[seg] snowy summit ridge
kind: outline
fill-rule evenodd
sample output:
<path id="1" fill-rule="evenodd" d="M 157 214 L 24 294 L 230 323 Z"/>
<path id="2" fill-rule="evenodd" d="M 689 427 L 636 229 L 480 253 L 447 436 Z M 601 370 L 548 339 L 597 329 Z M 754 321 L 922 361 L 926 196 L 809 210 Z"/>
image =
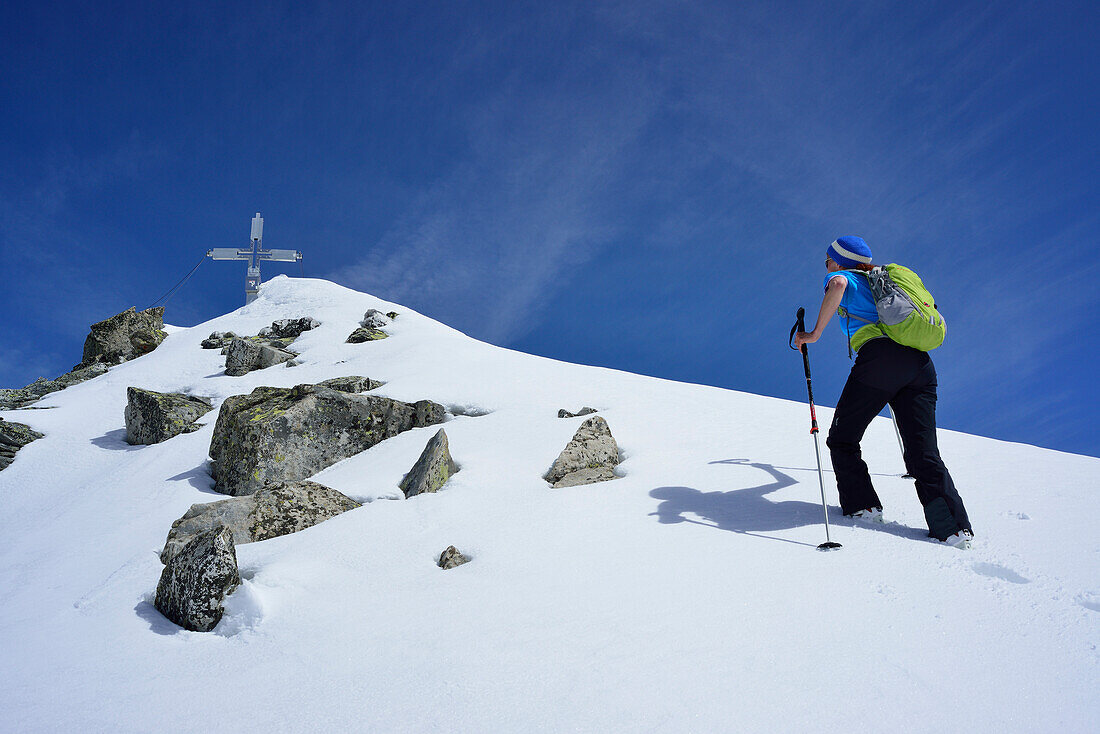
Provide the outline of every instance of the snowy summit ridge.
<path id="1" fill-rule="evenodd" d="M 823 536 L 815 464 L 804 404 L 555 361 L 481 343 L 400 305 L 324 281 L 279 277 L 267 282 L 254 303 L 193 328 L 165 327 L 169 335 L 153 351 L 3 416 L 41 433 L 0 474 L 0 579 L 6 592 L 0 611 L 0 710 L 5 730 L 142 731 L 204 727 L 219 731 L 295 731 L 313 727 L 370 731 L 951 731 L 1090 731 L 1095 725 L 1100 674 L 1100 515 L 1095 500 L 1100 460 L 941 430 L 939 443 L 976 524 L 975 548 L 964 553 L 929 541 L 889 423 L 879 418 L 869 429 L 863 448 L 890 522 L 878 528 L 856 526 L 841 517 L 827 472 L 836 554 L 815 552 Z M 407 402 L 429 399 L 444 407 L 449 449 L 459 467 L 439 492 L 405 498 L 399 485 L 439 426 L 414 427 L 307 477 L 362 504 L 306 530 L 236 547 L 241 580 L 213 634 L 186 631 L 165 619 L 152 604 L 168 529 L 194 504 L 218 501 L 208 461 L 217 411 L 226 399 L 264 386 L 289 387 L 353 375 L 384 382 L 370 394 Z M 621 453 L 614 480 L 554 490 L 543 477 L 585 419 L 557 415 L 592 405 L 613 433 Z M 126 443 L 127 387 L 208 397 L 213 407 L 197 429 L 145 447 Z M 212 331 L 254 334 L 278 320 L 305 317 L 321 322 L 293 341 L 294 361 L 230 377 L 220 351 L 200 346 Z M 346 343 L 369 309 L 397 313 L 382 339 Z M 445 572 L 435 562 L 453 544 L 472 560 Z"/>

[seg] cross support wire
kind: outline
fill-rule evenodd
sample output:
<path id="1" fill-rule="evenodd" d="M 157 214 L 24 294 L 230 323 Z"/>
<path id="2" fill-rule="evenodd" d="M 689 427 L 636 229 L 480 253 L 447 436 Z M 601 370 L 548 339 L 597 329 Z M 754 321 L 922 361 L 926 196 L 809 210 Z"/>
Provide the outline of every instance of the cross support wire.
<path id="1" fill-rule="evenodd" d="M 230 248 L 215 248 L 208 250 L 207 256 L 214 260 L 245 260 L 249 261 L 245 283 L 246 304 L 252 303 L 256 299 L 261 282 L 260 261 L 289 262 L 300 262 L 303 258 L 301 251 L 282 249 L 262 250 L 263 219 L 258 211 L 252 221 L 250 246 L 246 249 Z"/>

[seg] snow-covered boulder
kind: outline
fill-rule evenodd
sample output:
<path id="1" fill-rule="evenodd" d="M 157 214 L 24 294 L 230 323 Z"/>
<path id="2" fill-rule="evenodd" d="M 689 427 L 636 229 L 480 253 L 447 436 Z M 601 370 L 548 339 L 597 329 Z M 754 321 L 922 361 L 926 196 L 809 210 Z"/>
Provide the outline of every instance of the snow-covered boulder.
<path id="1" fill-rule="evenodd" d="M 352 499 L 333 489 L 311 481 L 297 481 L 266 487 L 252 494 L 209 503 L 195 504 L 173 524 L 159 558 L 166 564 L 198 535 L 222 527 L 229 528 L 234 545 L 261 541 L 303 530 L 360 505 Z"/>
<path id="2" fill-rule="evenodd" d="M 381 312 L 375 309 L 370 309 L 364 314 L 363 318 L 360 322 L 360 326 L 376 329 L 382 328 L 390 323 L 390 318 Z"/>
<path id="3" fill-rule="evenodd" d="M 162 614 L 173 622 L 189 630 L 203 632 L 213 629 L 223 616 L 223 599 L 240 584 L 240 579 L 231 529 L 221 527 L 196 536 L 168 561 L 160 577 L 155 598 L 155 606 Z"/>
<path id="4" fill-rule="evenodd" d="M 305 479 L 324 468 L 411 428 L 441 423 L 446 415 L 443 406 L 426 400 L 411 404 L 377 396 L 351 394 L 320 385 L 303 384 L 292 388 L 258 387 L 250 394 L 227 398 L 221 406 L 210 448 L 216 491 L 232 495 L 251 494 L 267 484 Z"/>
<path id="5" fill-rule="evenodd" d="M 311 330 L 321 325 L 321 322 L 311 317 L 302 317 L 295 319 L 283 319 L 272 322 L 271 326 L 261 329 L 258 335 L 262 337 L 272 337 L 284 339 L 295 339 L 303 332 Z"/>
<path id="6" fill-rule="evenodd" d="M 592 483 L 616 478 L 613 469 L 619 462 L 619 453 L 617 444 L 611 433 L 606 421 L 600 416 L 595 416 L 585 421 L 578 429 L 570 442 L 557 458 L 544 478 L 556 488 Z"/>
<path id="7" fill-rule="evenodd" d="M 127 390 L 127 405 L 124 412 L 128 443 L 138 445 L 156 444 L 183 433 L 191 432 L 198 429 L 194 422 L 212 409 L 211 401 L 206 398 L 175 393 L 161 393 L 130 386 Z"/>
<path id="8" fill-rule="evenodd" d="M 233 339 L 228 348 L 226 359 L 226 374 L 233 376 L 240 376 L 257 369 L 261 369 L 292 360 L 296 355 L 288 351 L 264 344 L 255 340 L 237 337 Z"/>
<path id="9" fill-rule="evenodd" d="M 156 307 L 137 312 L 135 306 L 104 321 L 93 324 L 84 345 L 82 362 L 74 370 L 90 366 L 95 363 L 113 364 L 129 360 L 153 350 L 168 336 L 163 327 L 164 307 Z"/>
<path id="10" fill-rule="evenodd" d="M 419 494 L 437 492 L 459 468 L 450 455 L 448 438 L 444 430 L 440 429 L 429 441 L 415 464 L 399 485 L 407 499 Z"/>

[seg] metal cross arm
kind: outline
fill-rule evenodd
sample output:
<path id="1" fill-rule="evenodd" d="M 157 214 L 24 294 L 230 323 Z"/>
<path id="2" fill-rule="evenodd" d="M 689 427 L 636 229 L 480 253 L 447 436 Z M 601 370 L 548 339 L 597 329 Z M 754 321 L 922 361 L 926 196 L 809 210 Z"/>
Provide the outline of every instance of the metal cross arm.
<path id="1" fill-rule="evenodd" d="M 297 250 L 282 249 L 262 250 L 263 219 L 258 211 L 252 221 L 250 248 L 245 249 L 239 248 L 215 248 L 208 250 L 207 256 L 214 260 L 245 260 L 249 262 L 246 278 L 246 303 L 250 303 L 257 297 L 261 280 L 260 269 L 260 261 L 294 262 L 303 260 L 303 254 Z"/>
<path id="2" fill-rule="evenodd" d="M 303 256 L 300 251 L 281 249 L 256 251 L 256 259 L 281 262 L 294 262 L 302 260 Z M 207 251 L 207 256 L 215 260 L 250 260 L 254 252 L 250 249 L 224 248 L 214 248 Z"/>

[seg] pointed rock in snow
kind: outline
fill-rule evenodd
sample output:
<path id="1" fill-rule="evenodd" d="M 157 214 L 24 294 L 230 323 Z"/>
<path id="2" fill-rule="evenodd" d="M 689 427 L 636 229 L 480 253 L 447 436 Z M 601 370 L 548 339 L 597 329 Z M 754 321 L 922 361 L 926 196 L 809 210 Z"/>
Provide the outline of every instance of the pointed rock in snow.
<path id="1" fill-rule="evenodd" d="M 582 423 L 569 443 L 557 458 L 544 478 L 556 488 L 604 481 L 616 478 L 613 469 L 619 462 L 619 451 L 616 443 L 605 420 L 599 416 L 595 416 Z"/>
<path id="2" fill-rule="evenodd" d="M 440 429 L 429 441 L 416 463 L 399 485 L 407 499 L 419 494 L 437 492 L 459 468 L 450 455 L 448 439 L 444 430 Z"/>

